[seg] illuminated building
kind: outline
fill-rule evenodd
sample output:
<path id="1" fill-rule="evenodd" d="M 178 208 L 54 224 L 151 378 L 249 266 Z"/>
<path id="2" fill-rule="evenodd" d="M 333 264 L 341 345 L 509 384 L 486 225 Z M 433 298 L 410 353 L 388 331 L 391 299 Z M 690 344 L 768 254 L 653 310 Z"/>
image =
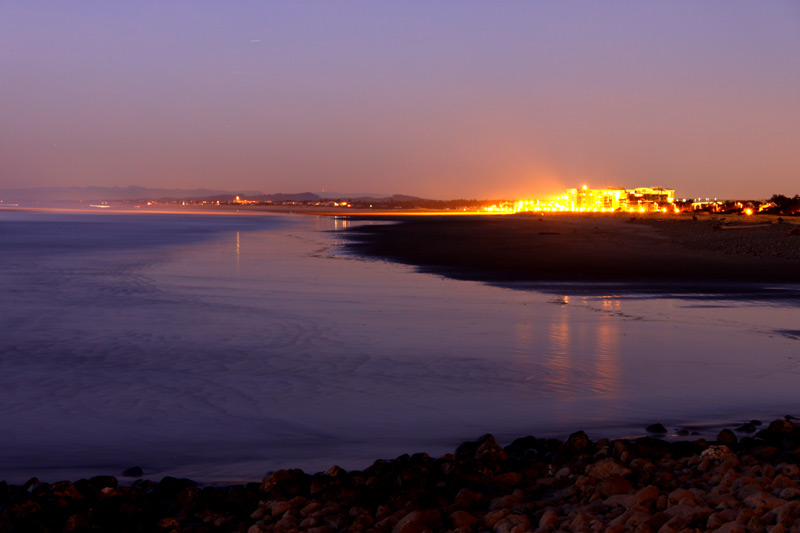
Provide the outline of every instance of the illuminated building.
<path id="1" fill-rule="evenodd" d="M 628 196 L 628 192 L 624 189 L 613 188 L 609 189 L 590 189 L 585 186 L 580 189 L 570 189 L 567 194 L 570 199 L 571 211 L 614 211 L 625 207 Z"/>
<path id="2" fill-rule="evenodd" d="M 674 202 L 674 190 L 666 189 L 662 187 L 643 187 L 634 189 L 633 192 L 629 192 L 629 198 L 649 202 L 655 202 L 661 204 Z"/>
<path id="3" fill-rule="evenodd" d="M 674 190 L 661 187 L 642 187 L 631 190 L 620 188 L 592 189 L 584 186 L 579 189 L 568 189 L 565 194 L 548 201 L 536 200 L 524 200 L 491 206 L 483 209 L 492 212 L 524 212 L 528 211 L 547 212 L 636 212 L 640 213 L 651 212 L 680 212 L 674 205 Z"/>

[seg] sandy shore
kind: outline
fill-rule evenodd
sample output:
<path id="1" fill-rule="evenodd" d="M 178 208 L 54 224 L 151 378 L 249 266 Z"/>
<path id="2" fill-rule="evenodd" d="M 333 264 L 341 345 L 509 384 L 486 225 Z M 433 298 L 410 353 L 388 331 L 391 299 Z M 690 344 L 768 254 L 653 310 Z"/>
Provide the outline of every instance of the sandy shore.
<path id="1" fill-rule="evenodd" d="M 633 217 L 618 215 L 517 215 L 490 217 L 455 217 L 437 216 L 402 219 L 400 224 L 364 226 L 349 231 L 351 252 L 417 266 L 423 270 L 441 273 L 454 278 L 485 281 L 580 282 L 666 284 L 800 283 L 800 236 L 788 234 L 798 226 L 785 222 L 732 230 L 717 227 L 748 226 L 761 222 L 737 217 L 724 221 L 716 217 L 702 217 L 695 222 L 689 217 Z"/>

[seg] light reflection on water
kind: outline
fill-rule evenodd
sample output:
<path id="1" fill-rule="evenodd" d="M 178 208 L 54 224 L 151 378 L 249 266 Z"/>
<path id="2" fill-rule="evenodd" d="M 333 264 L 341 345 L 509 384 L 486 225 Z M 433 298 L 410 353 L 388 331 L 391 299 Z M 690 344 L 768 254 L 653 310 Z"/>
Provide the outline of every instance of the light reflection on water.
<path id="1" fill-rule="evenodd" d="M 648 423 L 725 421 L 784 415 L 798 404 L 798 307 L 786 302 L 630 297 L 615 291 L 602 296 L 579 290 L 550 293 L 503 288 L 413 273 L 411 268 L 341 255 L 341 231 L 352 221 L 324 218 L 280 217 L 260 222 L 232 219 L 140 218 L 133 227 L 129 218 L 50 218 L 42 215 L 34 220 L 12 218 L 15 234 L 0 233 L 2 312 L 0 347 L 0 398 L 7 411 L 0 423 L 0 473 L 17 472 L 22 479 L 51 467 L 112 473 L 139 463 L 155 477 L 169 473 L 205 479 L 257 479 L 265 470 L 292 466 L 315 471 L 334 463 L 361 468 L 376 458 L 423 450 L 437 455 L 451 450 L 461 441 L 491 431 L 506 439 L 527 434 L 562 436 L 583 428 L 593 437 L 635 432 Z M 47 457 L 58 457 L 59 465 L 44 464 Z M 122 232 L 135 246 L 115 238 Z"/>
<path id="2" fill-rule="evenodd" d="M 575 322 L 573 313 L 564 306 L 570 301 L 566 295 L 561 306 L 551 309 L 545 345 L 535 339 L 536 332 L 530 323 L 520 323 L 516 325 L 515 363 L 521 372 L 527 374 L 526 382 L 543 380 L 539 374 L 544 374 L 553 391 L 562 401 L 571 401 L 586 393 L 594 394 L 601 398 L 612 399 L 617 397 L 620 375 L 618 358 L 620 329 L 616 322 L 604 316 L 593 322 Z M 620 301 L 605 301 L 603 305 L 605 309 L 619 308 Z M 575 379 L 577 373 L 584 377 L 579 383 Z"/>

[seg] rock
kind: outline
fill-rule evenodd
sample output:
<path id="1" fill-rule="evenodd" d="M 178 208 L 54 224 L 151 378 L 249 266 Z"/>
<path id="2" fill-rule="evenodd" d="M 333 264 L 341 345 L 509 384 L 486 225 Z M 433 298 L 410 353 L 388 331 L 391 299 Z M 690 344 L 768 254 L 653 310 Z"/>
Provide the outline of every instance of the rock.
<path id="1" fill-rule="evenodd" d="M 484 523 L 485 527 L 492 529 L 496 523 L 503 518 L 512 512 L 510 509 L 506 508 L 504 509 L 500 509 L 487 513 L 484 519 Z"/>
<path id="2" fill-rule="evenodd" d="M 400 520 L 400 517 L 395 514 L 391 514 L 375 523 L 374 527 L 376 531 L 391 531 L 396 525 Z"/>
<path id="3" fill-rule="evenodd" d="M 668 515 L 674 517 L 680 517 L 685 520 L 685 524 L 694 523 L 701 523 L 705 524 L 708 518 L 713 512 L 710 508 L 702 506 L 697 506 L 685 504 L 680 504 L 669 507 L 663 511 Z"/>
<path id="4" fill-rule="evenodd" d="M 392 530 L 392 533 L 420 533 L 431 532 L 434 530 L 425 522 L 423 513 L 420 511 L 413 511 L 409 513 L 398 522 Z"/>
<path id="5" fill-rule="evenodd" d="M 522 476 L 516 472 L 508 472 L 506 473 L 497 475 L 492 478 L 491 483 L 492 485 L 499 486 L 514 487 L 520 484 L 522 480 Z"/>
<path id="6" fill-rule="evenodd" d="M 696 443 L 689 441 L 675 441 L 670 443 L 670 454 L 673 458 L 678 459 L 695 455 L 699 453 L 704 449 Z"/>
<path id="7" fill-rule="evenodd" d="M 669 443 L 661 439 L 650 437 L 640 437 L 634 442 L 634 446 L 632 450 L 632 454 L 642 457 L 646 457 L 655 460 L 660 460 L 669 453 L 670 447 Z"/>
<path id="8" fill-rule="evenodd" d="M 525 514 L 514 513 L 508 515 L 497 522 L 492 530 L 496 533 L 523 533 L 529 530 L 530 520 Z"/>
<path id="9" fill-rule="evenodd" d="M 515 439 L 512 443 L 504 448 L 508 457 L 521 458 L 526 455 L 527 452 L 531 452 L 535 455 L 536 451 L 537 439 L 532 436 L 528 436 Z"/>
<path id="10" fill-rule="evenodd" d="M 631 474 L 631 470 L 620 461 L 613 458 L 604 458 L 588 466 L 586 470 L 586 474 L 597 480 L 605 479 L 613 475 L 624 476 Z"/>
<path id="11" fill-rule="evenodd" d="M 774 445 L 779 443 L 793 432 L 796 428 L 795 424 L 788 420 L 781 419 L 771 422 L 767 428 L 758 432 L 756 436 Z"/>
<path id="12" fill-rule="evenodd" d="M 78 500 L 83 500 L 84 498 L 83 494 L 79 491 L 75 485 L 68 481 L 61 481 L 53 484 L 50 489 L 50 494 L 57 498 L 63 498 L 69 501 Z"/>
<path id="13" fill-rule="evenodd" d="M 172 530 L 180 530 L 180 523 L 175 518 L 169 517 L 167 518 L 163 518 L 158 521 L 157 526 L 158 529 L 163 531 Z"/>
<path id="14" fill-rule="evenodd" d="M 467 510 L 475 508 L 481 501 L 485 497 L 479 493 L 463 487 L 455 496 L 453 503 L 450 507 L 454 510 Z"/>
<path id="15" fill-rule="evenodd" d="M 315 502 L 310 502 L 303 506 L 299 512 L 300 517 L 307 517 L 321 510 L 323 507 L 322 503 L 314 501 Z"/>
<path id="16" fill-rule="evenodd" d="M 323 474 L 330 477 L 338 479 L 347 475 L 347 472 L 343 469 L 336 465 L 332 465 L 328 470 L 326 470 Z"/>
<path id="17" fill-rule="evenodd" d="M 279 470 L 265 477 L 260 487 L 261 492 L 272 493 L 273 496 L 280 496 L 287 497 L 297 495 L 309 481 L 310 476 L 306 475 L 302 470 L 295 469 L 289 470 Z"/>
<path id="18" fill-rule="evenodd" d="M 516 506 L 522 503 L 522 499 L 520 497 L 513 495 L 505 495 L 492 500 L 489 506 L 489 510 L 493 510 L 505 508 L 511 508 Z"/>
<path id="19" fill-rule="evenodd" d="M 730 456 L 734 455 L 730 448 L 724 445 L 717 445 L 713 446 L 710 446 L 701 452 L 700 456 L 704 459 L 720 461 Z"/>
<path id="20" fill-rule="evenodd" d="M 776 523 L 789 527 L 797 523 L 798 519 L 800 516 L 800 501 L 792 501 L 774 509 L 769 512 L 774 514 Z"/>
<path id="21" fill-rule="evenodd" d="M 724 429 L 720 431 L 716 438 L 717 442 L 724 445 L 731 446 L 735 445 L 739 442 L 736 436 L 730 429 Z"/>
<path id="22" fill-rule="evenodd" d="M 630 446 L 628 442 L 623 440 L 614 441 L 612 448 L 612 456 L 617 459 L 623 463 L 627 463 L 630 459 L 631 456 L 630 451 Z"/>
<path id="23" fill-rule="evenodd" d="M 723 526 L 728 523 L 734 522 L 738 513 L 734 510 L 730 509 L 725 509 L 727 510 L 718 511 L 711 514 L 707 520 L 706 527 L 711 530 L 715 530 Z"/>
<path id="24" fill-rule="evenodd" d="M 114 488 L 118 487 L 118 481 L 115 477 L 111 476 L 95 476 L 88 479 L 87 484 L 87 488 L 90 493 L 94 493 L 98 492 L 102 489 L 108 487 Z"/>
<path id="25" fill-rule="evenodd" d="M 579 512 L 567 525 L 566 529 L 572 531 L 584 531 L 589 529 L 587 525 L 596 520 L 594 515 L 584 512 Z"/>
<path id="26" fill-rule="evenodd" d="M 627 502 L 631 495 L 623 493 L 624 494 L 618 494 L 612 495 L 607 497 L 602 501 L 604 505 L 610 508 L 623 507 L 627 507 Z M 598 491 L 597 496 L 601 497 Z"/>
<path id="27" fill-rule="evenodd" d="M 781 499 L 788 500 L 794 500 L 800 498 L 800 489 L 793 487 L 788 487 L 781 490 L 778 495 Z"/>
<path id="28" fill-rule="evenodd" d="M 629 509 L 609 523 L 609 527 L 607 531 L 617 527 L 622 528 L 621 531 L 634 531 L 638 527 L 651 519 L 651 514 L 635 509 Z"/>
<path id="29" fill-rule="evenodd" d="M 466 527 L 471 528 L 479 521 L 473 515 L 465 511 L 460 510 L 454 512 L 450 514 L 449 518 L 451 523 L 454 528 L 459 528 Z"/>
<path id="30" fill-rule="evenodd" d="M 628 497 L 625 502 L 626 509 L 631 509 L 637 507 L 648 509 L 652 509 L 659 497 L 660 493 L 657 487 L 651 485 L 642 489 L 636 493 Z"/>
<path id="31" fill-rule="evenodd" d="M 651 531 L 660 531 L 663 526 L 669 521 L 671 517 L 662 511 L 651 516 L 651 518 L 645 523 L 650 527 Z"/>
<path id="32" fill-rule="evenodd" d="M 778 473 L 772 479 L 771 484 L 772 490 L 778 490 L 791 487 L 792 488 L 797 488 L 797 483 L 786 475 L 782 473 Z"/>
<path id="33" fill-rule="evenodd" d="M 756 513 L 751 509 L 747 508 L 745 509 L 741 509 L 737 515 L 736 522 L 743 524 L 747 524 L 752 518 L 756 516 Z"/>
<path id="34" fill-rule="evenodd" d="M 648 425 L 645 429 L 646 432 L 656 434 L 667 434 L 667 429 L 663 425 L 658 423 Z"/>
<path id="35" fill-rule="evenodd" d="M 132 466 L 122 471 L 121 475 L 124 477 L 132 477 L 137 478 L 143 476 L 144 473 L 142 468 L 138 466 Z"/>
<path id="36" fill-rule="evenodd" d="M 596 492 L 602 496 L 607 497 L 620 494 L 629 494 L 633 489 L 632 484 L 620 475 L 614 474 L 598 481 L 596 485 Z"/>
<path id="37" fill-rule="evenodd" d="M 543 514 L 540 519 L 538 526 L 543 529 L 554 528 L 558 524 L 559 520 L 557 513 L 555 511 L 548 509 Z"/>
<path id="38" fill-rule="evenodd" d="M 747 533 L 747 529 L 744 525 L 740 523 L 735 521 L 731 521 L 713 530 L 713 533 Z"/>
<path id="39" fill-rule="evenodd" d="M 584 431 L 578 431 L 570 435 L 567 440 L 566 445 L 568 449 L 575 453 L 580 452 L 584 450 L 589 447 L 590 443 L 588 436 Z"/>
<path id="40" fill-rule="evenodd" d="M 269 508 L 272 516 L 279 517 L 283 515 L 292 508 L 290 502 L 286 500 L 275 501 L 269 502 Z"/>
<path id="41" fill-rule="evenodd" d="M 275 530 L 282 531 L 287 531 L 296 530 L 297 522 L 297 518 L 293 516 L 286 515 L 276 522 L 275 526 Z"/>
<path id="42" fill-rule="evenodd" d="M 464 443 L 457 448 L 456 453 L 456 458 L 469 459 L 477 461 L 495 463 L 507 460 L 507 453 L 496 442 L 492 434 L 486 434 L 481 437 L 475 442 Z"/>
<path id="43" fill-rule="evenodd" d="M 682 504 L 689 505 L 698 505 L 698 500 L 695 494 L 689 490 L 682 488 L 678 488 L 671 492 L 668 496 L 668 504 L 671 506 Z"/>
<path id="44" fill-rule="evenodd" d="M 84 513 L 69 516 L 65 524 L 63 531 L 68 532 L 73 532 L 85 530 L 89 529 L 89 521 L 87 515 Z"/>
<path id="45" fill-rule="evenodd" d="M 320 525 L 321 519 L 317 516 L 310 516 L 312 517 L 307 517 L 302 520 L 299 524 L 300 529 L 305 530 Z"/>
<path id="46" fill-rule="evenodd" d="M 765 512 L 781 506 L 787 503 L 786 501 L 776 497 L 769 493 L 763 491 L 759 491 L 751 494 L 743 499 L 743 503 L 748 507 L 754 509 L 759 512 Z"/>

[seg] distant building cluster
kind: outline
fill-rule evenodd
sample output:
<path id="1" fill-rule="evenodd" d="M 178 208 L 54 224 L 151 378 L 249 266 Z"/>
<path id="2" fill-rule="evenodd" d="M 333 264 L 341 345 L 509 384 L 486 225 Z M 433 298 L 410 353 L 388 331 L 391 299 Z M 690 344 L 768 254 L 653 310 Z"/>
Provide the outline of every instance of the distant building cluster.
<path id="1" fill-rule="evenodd" d="M 401 195 L 386 197 L 363 197 L 327 199 L 312 193 L 257 195 L 251 196 L 228 194 L 197 198 L 164 197 L 157 199 L 94 200 L 85 202 L 89 207 L 106 209 L 118 204 L 133 204 L 137 208 L 146 206 L 175 205 L 208 207 L 215 206 L 231 206 L 247 208 L 277 207 L 393 210 L 413 209 L 431 211 L 500 213 L 534 212 L 541 213 L 549 212 L 628 213 L 635 214 L 658 213 L 707 213 L 751 215 L 757 213 L 793 216 L 800 215 L 800 194 L 793 197 L 774 195 L 768 200 L 738 200 L 711 198 L 675 198 L 675 190 L 662 187 L 615 188 L 593 189 L 585 186 L 564 191 L 561 195 L 549 200 L 434 200 Z M 0 200 L 0 208 L 18 205 Z"/>
<path id="2" fill-rule="evenodd" d="M 676 210 L 674 190 L 661 187 L 641 187 L 633 189 L 614 188 L 602 189 L 591 189 L 586 186 L 579 189 L 568 189 L 564 195 L 559 196 L 552 200 L 524 200 L 494 205 L 486 208 L 487 211 L 506 212 L 516 212 L 533 211 L 548 212 L 552 211 L 563 212 L 667 212 Z"/>

